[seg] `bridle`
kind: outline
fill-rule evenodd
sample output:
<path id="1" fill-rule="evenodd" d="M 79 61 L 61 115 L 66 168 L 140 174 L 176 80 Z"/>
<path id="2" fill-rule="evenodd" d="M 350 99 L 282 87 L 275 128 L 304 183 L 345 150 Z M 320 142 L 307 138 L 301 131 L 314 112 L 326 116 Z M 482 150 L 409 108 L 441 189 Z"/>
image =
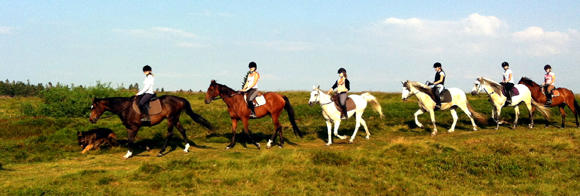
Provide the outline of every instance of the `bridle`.
<path id="1" fill-rule="evenodd" d="M 323 105 L 327 105 L 333 103 L 333 101 L 330 101 L 326 103 L 321 103 L 320 100 L 321 100 L 320 97 L 320 93 L 321 95 L 320 89 L 317 89 L 317 101 L 321 106 Z"/>
<path id="2" fill-rule="evenodd" d="M 122 110 L 118 112 L 112 114 L 114 114 L 114 115 L 101 118 L 100 117 L 96 117 L 95 120 L 96 121 L 100 119 L 106 119 L 111 117 L 114 116 L 118 115 L 125 111 L 133 105 L 131 104 L 127 104 L 129 105 Z M 93 109 L 92 107 L 91 109 Z"/>

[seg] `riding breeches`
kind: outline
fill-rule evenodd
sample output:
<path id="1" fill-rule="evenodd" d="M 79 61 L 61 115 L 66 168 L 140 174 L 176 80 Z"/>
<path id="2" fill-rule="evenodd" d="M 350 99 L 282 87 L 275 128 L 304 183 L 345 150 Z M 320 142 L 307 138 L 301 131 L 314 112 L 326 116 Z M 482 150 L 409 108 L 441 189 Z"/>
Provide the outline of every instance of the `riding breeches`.
<path id="1" fill-rule="evenodd" d="M 544 86 L 544 92 L 547 96 L 547 94 L 551 94 L 551 91 L 555 88 L 554 85 L 550 85 L 548 86 Z"/>
<path id="2" fill-rule="evenodd" d="M 142 106 L 150 101 L 150 99 L 155 95 L 153 94 L 146 93 L 141 95 L 140 94 L 139 106 Z"/>
<path id="3" fill-rule="evenodd" d="M 258 94 L 258 90 L 257 88 L 253 88 L 247 91 L 246 99 L 247 103 L 252 103 L 255 98 L 256 98 Z"/>
<path id="4" fill-rule="evenodd" d="M 342 92 L 338 94 L 339 101 L 341 105 L 341 106 L 345 106 L 346 105 L 346 101 L 348 97 L 347 93 L 346 92 Z"/>

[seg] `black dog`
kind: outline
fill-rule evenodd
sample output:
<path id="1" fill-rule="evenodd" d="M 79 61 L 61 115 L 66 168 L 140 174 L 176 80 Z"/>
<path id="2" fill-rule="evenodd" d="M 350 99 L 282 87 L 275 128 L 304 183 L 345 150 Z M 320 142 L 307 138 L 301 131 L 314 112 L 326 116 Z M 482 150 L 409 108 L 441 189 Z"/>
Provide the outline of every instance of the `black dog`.
<path id="1" fill-rule="evenodd" d="M 117 146 L 119 145 L 116 138 L 116 134 L 111 130 L 106 128 L 96 128 L 98 129 L 93 129 L 86 132 L 77 132 L 78 139 L 78 143 L 83 149 L 84 150 L 80 153 L 85 153 L 85 152 L 90 150 L 93 148 L 99 148 L 99 146 L 103 144 L 107 144 L 110 146 Z"/>

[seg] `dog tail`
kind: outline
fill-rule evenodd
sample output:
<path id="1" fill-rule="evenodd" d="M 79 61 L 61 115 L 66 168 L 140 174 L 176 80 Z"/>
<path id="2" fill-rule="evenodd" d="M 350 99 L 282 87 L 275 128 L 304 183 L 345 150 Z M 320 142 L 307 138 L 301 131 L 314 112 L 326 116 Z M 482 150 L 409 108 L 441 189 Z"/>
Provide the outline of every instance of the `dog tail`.
<path id="1" fill-rule="evenodd" d="M 208 129 L 213 131 L 214 128 L 208 120 L 204 118 L 200 115 L 194 112 L 191 108 L 190 102 L 184 98 L 182 98 L 183 104 L 184 102 L 183 107 L 188 115 L 197 123 Z"/>

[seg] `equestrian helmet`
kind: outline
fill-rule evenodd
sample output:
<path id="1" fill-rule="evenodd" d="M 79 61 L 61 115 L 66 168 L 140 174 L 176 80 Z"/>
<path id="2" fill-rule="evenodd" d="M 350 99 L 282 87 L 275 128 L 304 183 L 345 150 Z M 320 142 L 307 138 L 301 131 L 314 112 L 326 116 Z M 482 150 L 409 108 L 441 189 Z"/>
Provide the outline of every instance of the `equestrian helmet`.
<path id="1" fill-rule="evenodd" d="M 500 65 L 503 67 L 508 66 L 509 68 L 509 63 L 508 62 L 504 62 Z"/>
<path id="2" fill-rule="evenodd" d="M 256 63 L 252 61 L 253 62 L 250 62 L 248 67 L 251 68 L 256 68 L 257 70 L 257 64 Z"/>
<path id="3" fill-rule="evenodd" d="M 338 74 L 342 73 L 346 73 L 346 70 L 344 68 L 340 68 L 338 71 Z"/>
<path id="4" fill-rule="evenodd" d="M 544 70 L 551 69 L 553 68 L 548 64 L 544 66 Z"/>
<path id="5" fill-rule="evenodd" d="M 148 71 L 152 71 L 152 69 L 149 65 L 145 65 L 143 68 L 143 72 Z"/>
<path id="6" fill-rule="evenodd" d="M 433 68 L 441 67 L 441 63 L 437 62 L 433 65 Z"/>

